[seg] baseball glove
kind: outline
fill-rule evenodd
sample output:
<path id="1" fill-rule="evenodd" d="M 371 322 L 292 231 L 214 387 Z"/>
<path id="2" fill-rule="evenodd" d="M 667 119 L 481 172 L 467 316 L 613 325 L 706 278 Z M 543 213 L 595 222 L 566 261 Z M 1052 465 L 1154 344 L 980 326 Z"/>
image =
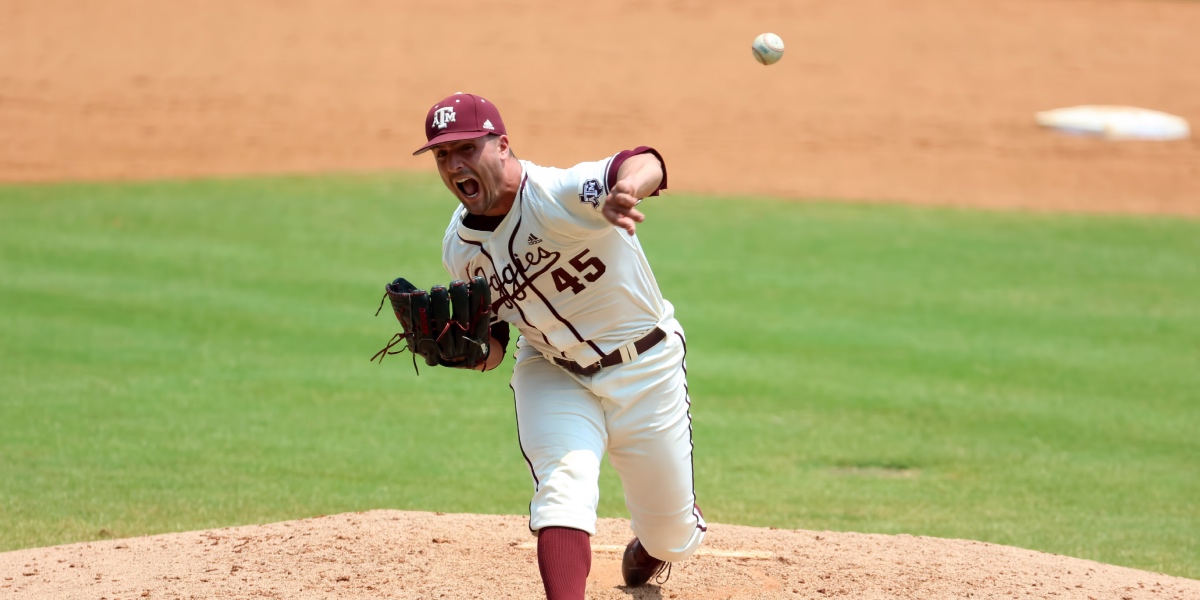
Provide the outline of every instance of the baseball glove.
<path id="1" fill-rule="evenodd" d="M 371 360 L 379 359 L 381 364 L 385 355 L 402 353 L 406 348 L 413 353 L 414 369 L 417 355 L 422 356 L 427 365 L 469 369 L 474 369 L 487 359 L 490 347 L 491 303 L 489 287 L 485 278 L 478 275 L 469 283 L 459 280 L 452 281 L 448 288 L 437 284 L 427 292 L 417 288 L 405 279 L 399 278 L 385 285 L 385 299 L 389 299 L 403 331 L 395 334 L 385 347 L 373 356 Z M 405 347 L 392 351 L 401 341 L 405 341 Z"/>

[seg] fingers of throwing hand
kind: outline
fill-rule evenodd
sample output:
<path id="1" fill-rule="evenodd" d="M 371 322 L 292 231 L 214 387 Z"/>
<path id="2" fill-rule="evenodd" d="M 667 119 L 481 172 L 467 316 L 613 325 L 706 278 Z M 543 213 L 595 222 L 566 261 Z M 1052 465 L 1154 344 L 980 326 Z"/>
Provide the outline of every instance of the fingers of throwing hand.
<path id="1" fill-rule="evenodd" d="M 611 211 L 615 213 L 628 214 L 640 202 L 634 195 L 623 193 L 619 193 L 615 190 L 607 196 L 603 207 L 606 212 Z"/>
<path id="2" fill-rule="evenodd" d="M 625 207 L 619 207 L 615 205 L 605 205 L 604 214 L 608 221 L 614 225 L 624 229 L 631 235 L 634 233 L 636 228 L 635 223 L 643 222 L 646 216 L 636 209 Z"/>
<path id="3" fill-rule="evenodd" d="M 614 225 L 624 229 L 631 235 L 635 232 L 635 223 L 644 221 L 645 217 L 642 213 L 634 208 L 640 201 L 633 193 L 637 190 L 630 184 L 623 181 L 614 185 L 610 193 L 606 198 L 603 208 L 603 213 L 607 220 Z"/>
<path id="4" fill-rule="evenodd" d="M 636 230 L 636 226 L 634 222 L 630 217 L 622 216 L 613 221 L 614 225 L 623 229 L 630 235 L 634 234 Z"/>

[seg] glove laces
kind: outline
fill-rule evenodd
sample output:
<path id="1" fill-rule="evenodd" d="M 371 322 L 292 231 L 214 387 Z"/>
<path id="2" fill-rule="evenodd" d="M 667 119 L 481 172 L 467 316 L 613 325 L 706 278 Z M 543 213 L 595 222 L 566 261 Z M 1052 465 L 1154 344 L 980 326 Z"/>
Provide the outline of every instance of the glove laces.
<path id="1" fill-rule="evenodd" d="M 402 333 L 395 333 L 384 347 L 371 357 L 370 361 L 374 362 L 378 358 L 381 365 L 385 356 L 403 353 L 405 350 L 409 350 L 412 355 L 414 369 L 419 377 L 419 371 L 416 360 L 416 353 L 411 351 L 411 347 L 408 345 L 406 336 Z M 398 345 L 401 341 L 405 341 L 405 346 L 397 350 L 392 351 L 392 348 Z"/>
<path id="2" fill-rule="evenodd" d="M 402 333 L 397 332 L 392 337 L 383 348 L 371 357 L 370 361 L 374 362 L 378 357 L 380 365 L 386 355 L 402 354 L 405 350 L 409 350 L 412 355 L 414 369 L 419 377 L 419 371 L 416 361 L 416 353 L 411 351 L 411 347 L 406 336 Z M 384 303 L 388 297 L 385 292 L 375 314 L 376 318 L 381 311 Z M 406 342 L 404 347 L 393 351 L 392 348 L 398 345 L 402 341 Z"/>

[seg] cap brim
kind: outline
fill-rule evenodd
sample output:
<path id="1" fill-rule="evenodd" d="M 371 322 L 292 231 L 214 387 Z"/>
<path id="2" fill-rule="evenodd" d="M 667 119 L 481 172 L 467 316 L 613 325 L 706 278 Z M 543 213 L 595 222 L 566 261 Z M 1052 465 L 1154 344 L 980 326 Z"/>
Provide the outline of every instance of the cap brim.
<path id="1" fill-rule="evenodd" d="M 423 146 L 413 153 L 414 157 L 425 152 L 434 146 L 444 143 L 479 138 L 495 132 L 489 131 L 480 131 L 464 132 L 461 131 L 457 132 L 449 132 L 436 136 Z"/>

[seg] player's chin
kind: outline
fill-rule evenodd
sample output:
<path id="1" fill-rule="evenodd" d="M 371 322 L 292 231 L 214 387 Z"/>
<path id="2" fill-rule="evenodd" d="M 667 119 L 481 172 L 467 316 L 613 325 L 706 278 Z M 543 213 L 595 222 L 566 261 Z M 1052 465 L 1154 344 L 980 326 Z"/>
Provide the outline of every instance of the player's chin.
<path id="1" fill-rule="evenodd" d="M 473 198 L 464 198 L 460 193 L 459 196 L 460 203 L 465 207 L 468 213 L 481 216 L 485 213 L 489 206 L 480 194 Z"/>

